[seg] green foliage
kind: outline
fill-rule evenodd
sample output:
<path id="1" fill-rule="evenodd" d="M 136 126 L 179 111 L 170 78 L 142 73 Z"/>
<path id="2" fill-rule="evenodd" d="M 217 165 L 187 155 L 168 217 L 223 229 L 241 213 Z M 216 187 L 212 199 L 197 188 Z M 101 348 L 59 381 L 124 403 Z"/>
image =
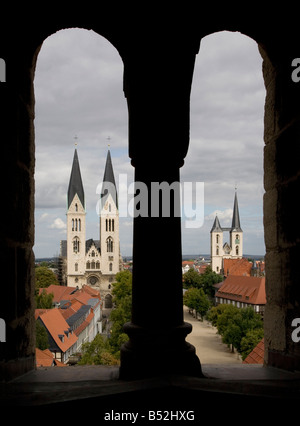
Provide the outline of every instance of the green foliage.
<path id="1" fill-rule="evenodd" d="M 53 306 L 53 300 L 54 296 L 53 293 L 47 294 L 44 289 L 40 294 L 38 293 L 35 295 L 36 309 L 51 309 Z"/>
<path id="2" fill-rule="evenodd" d="M 198 288 L 202 287 L 201 286 L 201 280 L 200 275 L 195 269 L 191 268 L 184 274 L 183 275 L 183 288 L 187 289 L 191 287 Z"/>
<path id="3" fill-rule="evenodd" d="M 212 298 L 215 294 L 215 290 L 213 286 L 213 285 L 223 281 L 224 279 L 223 275 L 218 274 L 212 270 L 210 266 L 208 266 L 205 270 L 203 274 L 200 275 L 201 279 L 201 285 L 204 291 L 208 296 Z"/>
<path id="4" fill-rule="evenodd" d="M 200 314 L 201 318 L 203 318 L 206 314 L 210 306 L 210 304 L 209 300 L 207 296 L 204 292 L 202 288 L 198 288 L 190 287 L 185 293 L 183 297 L 183 301 L 186 306 L 190 309 L 195 310 L 196 314 Z"/>
<path id="5" fill-rule="evenodd" d="M 213 285 L 219 282 L 223 281 L 224 277 L 216 273 L 212 270 L 209 265 L 205 270 L 203 274 L 199 274 L 196 270 L 192 268 L 183 275 L 183 288 L 188 289 L 192 287 L 197 288 L 202 288 L 206 294 L 210 297 L 214 297 L 215 291 Z"/>
<path id="6" fill-rule="evenodd" d="M 229 345 L 232 345 L 232 349 L 236 348 L 239 353 L 241 354 L 243 359 L 248 355 L 262 338 L 263 336 L 263 322 L 261 316 L 254 311 L 252 307 L 242 308 L 238 308 L 230 304 L 223 304 L 212 308 L 208 314 L 207 319 L 212 322 L 213 325 L 217 327 L 219 333 L 222 337 L 223 342 Z"/>
<path id="7" fill-rule="evenodd" d="M 45 350 L 45 349 L 49 348 L 49 343 L 48 336 L 47 332 L 45 328 L 40 321 L 41 320 L 37 320 L 36 323 L 36 347 L 41 350 Z"/>
<path id="8" fill-rule="evenodd" d="M 249 330 L 246 334 L 241 340 L 240 347 L 240 352 L 243 360 L 245 359 L 254 348 L 262 339 L 264 335 L 263 329 L 261 328 L 257 328 L 253 330 Z"/>
<path id="9" fill-rule="evenodd" d="M 116 282 L 112 283 L 113 289 L 112 291 L 115 308 L 111 311 L 110 318 L 112 325 L 109 338 L 105 338 L 98 334 L 92 342 L 84 344 L 82 349 L 83 353 L 80 364 L 95 364 L 114 365 L 119 363 L 121 345 L 128 340 L 128 336 L 123 331 L 123 325 L 131 319 L 131 309 L 132 303 L 131 299 L 132 289 L 132 276 L 131 272 L 126 270 L 116 274 Z"/>
<path id="10" fill-rule="evenodd" d="M 38 288 L 44 288 L 48 287 L 52 284 L 57 285 L 59 285 L 58 279 L 51 269 L 45 266 L 40 266 L 36 268 L 35 269 L 35 287 Z"/>
<path id="11" fill-rule="evenodd" d="M 99 334 L 97 334 L 93 341 L 82 344 L 82 356 L 78 364 L 81 365 L 114 365 L 118 364 L 118 360 L 113 356 L 108 340 Z"/>

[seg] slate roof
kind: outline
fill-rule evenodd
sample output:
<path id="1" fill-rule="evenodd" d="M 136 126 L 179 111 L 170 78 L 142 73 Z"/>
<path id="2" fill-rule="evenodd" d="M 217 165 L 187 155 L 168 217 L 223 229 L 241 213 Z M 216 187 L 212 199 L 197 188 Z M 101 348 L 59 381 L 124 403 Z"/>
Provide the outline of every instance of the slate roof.
<path id="1" fill-rule="evenodd" d="M 100 196 L 100 198 L 101 198 L 105 197 L 103 201 L 107 199 L 106 198 L 106 195 L 111 194 L 112 197 L 115 203 L 117 208 L 118 208 L 118 202 L 117 191 L 115 181 L 111 157 L 110 150 L 108 150 L 105 168 L 103 180 L 103 184 L 102 189 Z M 102 201 L 101 202 L 101 206 L 103 207 Z"/>
<path id="2" fill-rule="evenodd" d="M 77 194 L 81 202 L 83 207 L 85 207 L 84 198 L 84 192 L 81 175 L 78 156 L 77 151 L 77 149 L 75 149 L 73 160 L 72 168 L 70 178 L 67 197 L 67 201 L 68 209 L 74 198 L 75 194 Z"/>
<path id="3" fill-rule="evenodd" d="M 242 232 L 242 230 L 240 224 L 239 210 L 238 207 L 237 193 L 235 192 L 234 204 L 233 211 L 232 223 L 231 230 L 233 231 Z"/>

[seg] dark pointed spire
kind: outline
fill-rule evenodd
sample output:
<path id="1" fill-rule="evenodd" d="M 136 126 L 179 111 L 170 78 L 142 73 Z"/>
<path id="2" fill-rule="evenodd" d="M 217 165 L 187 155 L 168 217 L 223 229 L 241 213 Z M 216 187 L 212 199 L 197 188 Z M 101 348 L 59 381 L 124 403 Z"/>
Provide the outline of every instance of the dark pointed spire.
<path id="1" fill-rule="evenodd" d="M 85 207 L 84 200 L 84 193 L 79 164 L 77 149 L 75 149 L 71 173 L 68 190 L 68 198 L 67 203 L 69 208 L 74 198 L 75 194 L 77 194 L 83 206 L 84 207 Z"/>
<path id="2" fill-rule="evenodd" d="M 108 150 L 106 161 L 105 169 L 104 173 L 102 191 L 100 197 L 101 198 L 108 195 L 110 193 L 115 203 L 117 208 L 118 208 L 118 201 L 117 192 L 114 175 L 111 157 L 110 152 L 110 150 Z"/>
<path id="3" fill-rule="evenodd" d="M 211 232 L 218 232 L 216 231 L 222 232 L 222 230 L 217 214 L 214 222 L 214 223 L 212 227 Z"/>
<path id="4" fill-rule="evenodd" d="M 240 225 L 240 221 L 238 203 L 237 196 L 237 192 L 235 192 L 234 204 L 233 211 L 232 223 L 231 230 L 233 231 L 237 231 L 241 232 L 242 230 Z"/>

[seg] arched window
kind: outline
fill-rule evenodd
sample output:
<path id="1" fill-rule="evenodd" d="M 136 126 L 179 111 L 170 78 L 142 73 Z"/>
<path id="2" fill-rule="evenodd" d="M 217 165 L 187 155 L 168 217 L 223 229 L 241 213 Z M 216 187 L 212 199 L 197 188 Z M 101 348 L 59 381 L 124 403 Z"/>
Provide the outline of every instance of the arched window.
<path id="1" fill-rule="evenodd" d="M 216 249 L 216 255 L 219 255 L 219 246 L 217 246 Z"/>
<path id="2" fill-rule="evenodd" d="M 112 232 L 114 232 L 114 219 L 112 219 Z"/>
<path id="3" fill-rule="evenodd" d="M 106 231 L 108 231 L 108 219 L 106 219 Z"/>
<path id="4" fill-rule="evenodd" d="M 100 263 L 98 260 L 96 263 L 96 269 L 100 269 Z"/>
<path id="5" fill-rule="evenodd" d="M 111 219 L 109 219 L 109 231 L 111 231 Z"/>
<path id="6" fill-rule="evenodd" d="M 79 220 L 75 219 L 75 231 L 78 231 L 78 221 Z"/>
<path id="7" fill-rule="evenodd" d="M 78 212 L 78 204 L 76 202 L 75 207 L 75 211 Z"/>
<path id="8" fill-rule="evenodd" d="M 236 246 L 236 255 L 239 255 L 239 246 Z"/>
<path id="9" fill-rule="evenodd" d="M 218 245 L 219 241 L 219 234 L 217 234 L 216 237 L 216 242 Z"/>
<path id="10" fill-rule="evenodd" d="M 109 265 L 109 269 L 110 273 L 112 270 L 112 266 L 113 266 L 111 262 Z"/>
<path id="11" fill-rule="evenodd" d="M 81 219 L 78 219 L 78 230 L 81 231 Z"/>
<path id="12" fill-rule="evenodd" d="M 109 237 L 106 242 L 107 244 L 107 252 L 113 252 L 113 241 L 111 237 Z"/>
<path id="13" fill-rule="evenodd" d="M 75 272 L 79 271 L 78 270 L 78 263 L 75 263 Z"/>
<path id="14" fill-rule="evenodd" d="M 72 231 L 74 231 L 74 219 L 72 219 Z"/>
<path id="15" fill-rule="evenodd" d="M 73 241 L 73 252 L 75 253 L 79 253 L 80 251 L 80 242 L 78 238 L 76 236 Z"/>
<path id="16" fill-rule="evenodd" d="M 86 269 L 90 269 L 90 261 L 87 261 L 86 265 Z"/>
<path id="17" fill-rule="evenodd" d="M 91 256 L 92 254 L 92 257 L 95 257 L 95 251 L 93 249 Z"/>
<path id="18" fill-rule="evenodd" d="M 95 261 L 92 261 L 91 264 L 91 269 L 95 269 Z"/>

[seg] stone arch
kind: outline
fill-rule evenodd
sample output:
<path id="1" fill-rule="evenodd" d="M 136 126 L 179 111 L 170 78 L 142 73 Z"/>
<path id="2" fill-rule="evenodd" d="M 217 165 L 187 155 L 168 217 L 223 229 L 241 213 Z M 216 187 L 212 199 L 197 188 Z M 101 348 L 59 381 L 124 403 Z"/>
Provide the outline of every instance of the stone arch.
<path id="1" fill-rule="evenodd" d="M 107 309 L 111 309 L 113 305 L 112 304 L 112 297 L 110 293 L 107 293 L 105 297 L 104 303 L 104 307 Z"/>
<path id="2" fill-rule="evenodd" d="M 291 61 L 299 50 L 297 29 L 290 26 L 289 31 L 279 31 L 275 24 L 269 28 L 258 19 L 247 16 L 234 19 L 228 10 L 218 21 L 213 13 L 203 22 L 191 22 L 190 31 L 184 32 L 173 26 L 167 34 L 159 26 L 153 34 L 153 20 L 148 27 L 145 21 L 138 31 L 144 44 L 128 42 L 134 40 L 128 15 L 124 22 L 127 27 L 108 24 L 102 32 L 119 48 L 125 63 L 124 87 L 130 108 L 129 154 L 136 169 L 136 180 L 146 177 L 148 181 L 179 178 L 178 169 L 183 163 L 189 144 L 189 95 L 195 58 L 201 37 L 218 29 L 229 28 L 249 35 L 258 42 L 263 59 L 263 73 L 267 90 L 265 113 L 264 222 L 266 250 L 267 291 L 268 305 L 265 314 L 266 345 L 268 356 L 265 361 L 270 365 L 294 369 L 300 365 L 300 347 L 291 340 L 291 319 L 299 316 L 300 291 L 299 282 L 299 232 L 294 226 L 294 200 L 299 191 L 298 141 L 300 109 L 299 101 L 300 88 L 291 79 Z M 33 319 L 34 257 L 32 250 L 34 239 L 33 211 L 34 207 L 34 107 L 33 80 L 36 57 L 42 41 L 50 34 L 71 23 L 79 27 L 83 20 L 87 28 L 93 28 L 93 20 L 84 12 L 84 19 L 70 10 L 65 20 L 62 15 L 59 26 L 50 19 L 41 27 L 37 15 L 17 23 L 14 36 L 18 43 L 11 42 L 11 22 L 4 20 L 0 30 L 3 42 L 0 53 L 7 65 L 6 86 L 1 85 L 2 138 L 9 142 L 2 147 L 6 165 L 1 170 L 1 182 L 10 182 L 3 189 L 7 207 L 3 212 L 3 222 L 7 224 L 0 237 L 4 264 L 8 265 L 6 279 L 8 293 L 1 315 L 6 320 L 7 334 L 6 353 L 1 367 L 6 380 L 34 368 L 34 323 Z M 175 284 L 180 281 L 181 262 L 180 231 L 165 221 L 157 221 L 156 228 L 147 221 L 135 220 L 135 244 L 134 282 L 140 282 L 151 288 L 151 280 L 144 273 L 156 242 L 151 236 L 163 231 L 176 242 L 171 250 L 170 264 L 175 265 L 171 273 L 172 293 L 162 288 L 162 300 L 169 300 L 164 327 L 159 329 L 155 323 L 149 323 L 151 346 L 151 359 L 146 357 L 146 352 L 140 351 L 144 362 L 131 367 L 140 376 L 151 366 L 157 374 L 162 363 L 162 351 L 156 352 L 155 332 L 159 330 L 158 339 L 163 342 L 162 333 L 172 331 L 172 338 L 178 330 L 184 335 L 180 311 L 180 292 Z M 128 330 L 139 348 L 144 327 L 148 327 L 147 316 L 153 321 L 150 304 L 133 308 L 133 320 L 137 325 Z M 169 367 L 175 372 L 186 360 L 175 358 Z M 135 287 L 135 303 L 143 299 L 142 291 Z M 164 271 L 159 269 L 156 274 L 164 279 Z M 156 165 L 156 170 L 151 170 L 147 163 Z M 170 162 L 163 171 L 167 158 Z M 158 150 L 161 155 L 156 163 Z M 138 56 L 134 49 L 138 44 Z M 131 370 L 127 367 L 127 378 Z"/>

